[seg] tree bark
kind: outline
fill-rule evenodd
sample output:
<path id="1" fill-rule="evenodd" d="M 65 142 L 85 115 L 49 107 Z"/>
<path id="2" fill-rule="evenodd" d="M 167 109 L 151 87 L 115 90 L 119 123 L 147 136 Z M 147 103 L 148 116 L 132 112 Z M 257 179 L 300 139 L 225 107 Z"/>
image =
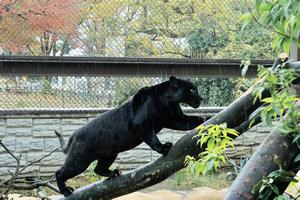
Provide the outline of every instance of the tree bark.
<path id="1" fill-rule="evenodd" d="M 174 173 L 183 168 L 184 168 L 184 160 L 187 155 L 197 156 L 203 150 L 195 144 L 197 141 L 193 138 L 197 133 L 194 129 L 193 131 L 189 131 L 177 142 L 173 146 L 167 156 L 163 156 L 151 163 L 113 179 L 107 179 L 103 181 L 99 181 L 87 186 L 77 189 L 69 197 L 62 197 L 58 200 L 70 200 L 89 199 L 93 200 L 104 199 L 110 199 L 136 191 L 148 187 L 164 180 Z M 253 105 L 252 88 L 249 89 L 249 90 L 222 111 L 204 123 L 204 125 L 213 124 L 220 124 L 226 122 L 229 127 L 238 127 L 241 131 L 246 129 L 240 129 L 240 127 L 245 127 L 245 123 L 248 119 L 250 114 L 262 104 L 259 102 Z M 267 97 L 269 92 L 264 92 L 262 97 Z M 278 64 L 276 60 L 275 61 L 274 66 Z"/>

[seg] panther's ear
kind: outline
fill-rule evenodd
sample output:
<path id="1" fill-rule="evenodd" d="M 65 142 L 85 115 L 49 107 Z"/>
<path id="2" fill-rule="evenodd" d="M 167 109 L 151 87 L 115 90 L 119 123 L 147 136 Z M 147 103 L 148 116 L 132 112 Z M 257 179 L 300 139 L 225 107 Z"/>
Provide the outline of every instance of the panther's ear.
<path id="1" fill-rule="evenodd" d="M 174 76 L 170 76 L 170 80 L 169 78 L 170 84 L 171 86 L 176 87 L 178 86 L 178 79 Z"/>

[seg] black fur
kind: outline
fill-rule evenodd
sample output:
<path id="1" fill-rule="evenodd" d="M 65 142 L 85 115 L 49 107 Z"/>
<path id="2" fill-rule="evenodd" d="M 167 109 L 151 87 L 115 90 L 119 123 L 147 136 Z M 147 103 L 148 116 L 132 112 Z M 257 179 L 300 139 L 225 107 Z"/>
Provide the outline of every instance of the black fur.
<path id="1" fill-rule="evenodd" d="M 131 149 L 144 142 L 148 144 L 151 148 L 161 154 L 166 155 L 170 149 L 173 143 L 168 142 L 164 144 L 160 142 L 156 134 L 163 128 L 167 128 L 179 130 L 191 130 L 204 121 L 203 117 L 184 115 L 179 104 L 180 103 L 185 103 L 195 108 L 199 106 L 202 100 L 198 93 L 196 86 L 189 81 L 178 79 L 171 75 L 170 80 L 150 87 L 144 87 L 137 92 L 132 99 L 119 107 L 111 110 L 98 117 L 76 131 L 70 138 L 67 147 L 62 137 L 57 131 L 56 133 L 59 138 L 64 153 L 68 153 L 64 164 L 56 173 L 56 179 L 60 192 L 66 196 L 72 193 L 73 190 L 65 185 L 65 181 L 85 171 L 92 161 L 97 160 L 97 165 L 94 170 L 97 174 L 111 178 L 121 175 L 118 170 L 111 171 L 109 168 L 116 158 L 118 153 Z"/>

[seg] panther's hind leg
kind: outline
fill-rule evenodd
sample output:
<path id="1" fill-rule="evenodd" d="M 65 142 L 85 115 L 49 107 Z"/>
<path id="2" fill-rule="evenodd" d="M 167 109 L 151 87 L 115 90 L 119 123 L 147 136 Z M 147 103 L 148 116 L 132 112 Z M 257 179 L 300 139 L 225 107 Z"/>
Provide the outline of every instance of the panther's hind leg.
<path id="1" fill-rule="evenodd" d="M 64 196 L 68 196 L 72 193 L 74 189 L 70 187 L 66 186 L 65 182 L 69 179 L 75 177 L 75 176 L 80 174 L 87 169 L 87 168 L 91 162 L 88 160 L 82 159 L 82 157 L 79 159 L 73 156 L 69 156 L 71 154 L 69 154 L 64 165 L 57 171 L 56 172 L 56 179 L 58 187 L 60 191 Z"/>
<path id="2" fill-rule="evenodd" d="M 94 167 L 94 172 L 99 175 L 102 176 L 108 177 L 110 178 L 114 178 L 121 175 L 120 171 L 117 169 L 113 170 L 113 171 L 109 169 L 109 168 L 116 158 L 117 157 L 117 153 L 116 155 L 112 155 L 108 157 L 104 157 L 100 158 L 97 160 L 97 164 L 95 168 Z"/>

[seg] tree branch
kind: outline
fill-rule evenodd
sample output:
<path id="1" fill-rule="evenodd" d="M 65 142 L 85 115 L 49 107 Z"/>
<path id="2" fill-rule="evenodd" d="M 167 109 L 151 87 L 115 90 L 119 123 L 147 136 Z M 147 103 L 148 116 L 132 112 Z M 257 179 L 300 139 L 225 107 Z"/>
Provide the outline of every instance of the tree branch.
<path id="1" fill-rule="evenodd" d="M 56 147 L 58 148 L 53 149 L 51 152 L 40 158 L 36 160 L 31 162 L 25 166 L 20 170 L 20 173 L 22 173 L 25 169 L 34 164 L 38 163 L 47 157 L 48 157 L 54 153 L 56 151 L 60 149 L 60 147 Z"/>
<path id="2" fill-rule="evenodd" d="M 18 159 L 7 147 L 3 144 L 2 139 L 0 139 L 0 145 L 4 148 L 6 152 L 10 154 L 15 160 L 19 160 Z"/>
<path id="3" fill-rule="evenodd" d="M 29 175 L 22 175 L 22 172 L 30 166 L 34 164 L 38 163 L 58 150 L 60 148 L 56 148 L 47 154 L 36 160 L 31 162 L 20 169 L 21 166 L 20 166 L 22 154 L 21 153 L 18 157 L 11 152 L 3 143 L 0 139 L 0 144 L 8 154 L 10 154 L 16 161 L 16 168 L 14 173 L 10 172 L 11 176 L 9 179 L 0 182 L 0 194 L 7 195 L 11 189 L 20 190 L 29 190 L 41 187 L 47 187 L 53 190 L 54 191 L 59 193 L 59 191 L 55 186 L 50 183 L 51 180 L 38 180 L 35 176 Z"/>

